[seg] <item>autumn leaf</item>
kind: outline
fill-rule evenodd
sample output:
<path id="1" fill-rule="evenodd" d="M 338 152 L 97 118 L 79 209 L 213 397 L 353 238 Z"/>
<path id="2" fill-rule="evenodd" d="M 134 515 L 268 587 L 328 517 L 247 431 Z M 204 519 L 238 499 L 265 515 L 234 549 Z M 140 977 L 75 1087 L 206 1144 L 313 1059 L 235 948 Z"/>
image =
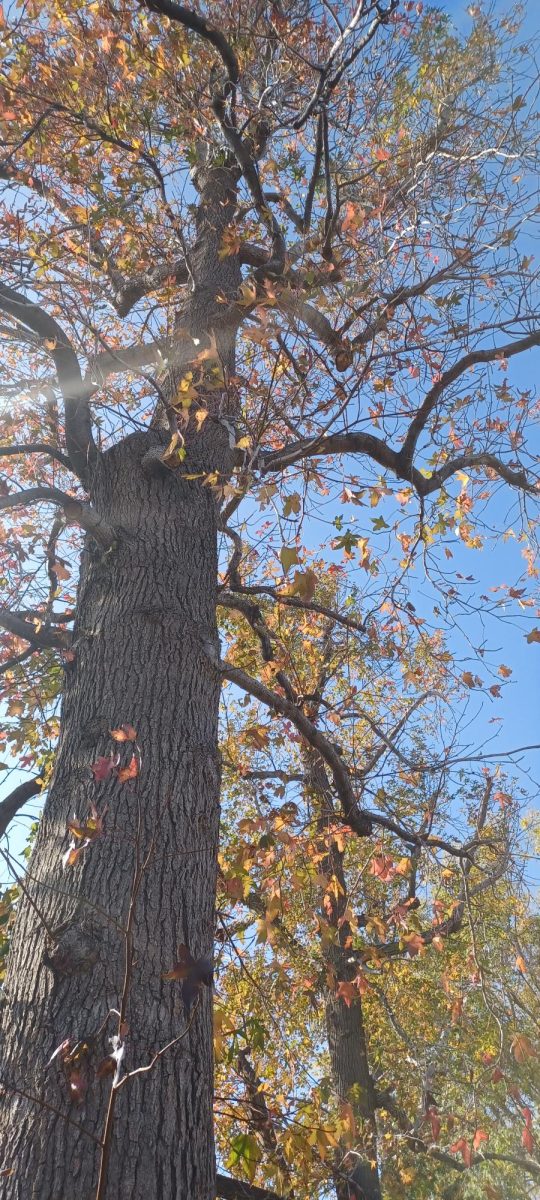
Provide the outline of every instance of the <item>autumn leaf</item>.
<path id="1" fill-rule="evenodd" d="M 353 1002 L 358 1000 L 358 992 L 353 982 L 349 981 L 340 981 L 336 993 L 336 997 L 343 1000 L 347 1007 L 350 1007 Z"/>
<path id="2" fill-rule="evenodd" d="M 309 569 L 304 572 L 296 571 L 294 577 L 292 585 L 290 590 L 292 594 L 300 596 L 305 601 L 311 601 L 315 594 L 317 583 L 317 578 L 316 574 L 313 570 Z"/>
<path id="3" fill-rule="evenodd" d="M 137 732 L 134 727 L 128 724 L 124 724 L 118 728 L 110 730 L 110 735 L 115 742 L 122 743 L 128 741 L 136 741 L 137 737 Z"/>
<path id="4" fill-rule="evenodd" d="M 529 1058 L 536 1058 L 538 1053 L 528 1037 L 523 1034 L 516 1034 L 512 1040 L 511 1047 L 515 1060 L 521 1064 L 525 1063 Z"/>
<path id="5" fill-rule="evenodd" d="M 534 627 L 529 633 L 526 638 L 527 643 L 540 643 L 540 627 Z"/>
<path id="6" fill-rule="evenodd" d="M 392 858 L 383 854 L 372 857 L 369 867 L 369 873 L 383 882 L 387 882 L 391 880 L 396 873 L 396 867 Z"/>
<path id="7" fill-rule="evenodd" d="M 439 1140 L 442 1121 L 435 1107 L 430 1107 L 427 1112 L 428 1117 L 431 1125 L 431 1131 L 432 1139 L 435 1143 Z"/>
<path id="8" fill-rule="evenodd" d="M 292 547 L 282 546 L 280 553 L 280 560 L 285 574 L 287 574 L 291 566 L 299 563 L 300 560 L 296 548 Z"/>
<path id="9" fill-rule="evenodd" d="M 467 1169 L 471 1166 L 472 1158 L 472 1152 L 469 1144 L 463 1136 L 450 1146 L 450 1152 L 453 1153 L 460 1154 Z"/>
<path id="10" fill-rule="evenodd" d="M 89 767 L 94 777 L 95 782 L 101 782 L 107 780 L 113 770 L 117 767 L 120 760 L 118 755 L 114 756 L 101 756 Z"/>
<path id="11" fill-rule="evenodd" d="M 117 777 L 119 782 L 123 783 L 137 778 L 139 771 L 138 761 L 135 753 L 131 758 L 127 766 L 117 769 Z"/>

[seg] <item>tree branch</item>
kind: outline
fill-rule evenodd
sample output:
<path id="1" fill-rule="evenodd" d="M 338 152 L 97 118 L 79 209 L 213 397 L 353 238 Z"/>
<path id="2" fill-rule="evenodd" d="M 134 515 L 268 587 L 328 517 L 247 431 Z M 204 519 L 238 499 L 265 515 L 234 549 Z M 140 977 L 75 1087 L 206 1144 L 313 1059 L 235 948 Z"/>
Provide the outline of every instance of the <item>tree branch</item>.
<path id="1" fill-rule="evenodd" d="M 97 460 L 98 451 L 93 438 L 90 410 L 82 391 L 76 391 L 82 384 L 81 372 L 77 356 L 60 325 L 38 304 L 30 301 L 21 293 L 4 284 L 0 284 L 0 311 L 5 312 L 48 344 L 47 349 L 54 361 L 64 405 L 67 450 L 72 467 L 82 480 L 87 479 L 89 467 Z"/>
<path id="2" fill-rule="evenodd" d="M 271 586 L 244 586 L 235 584 L 228 593 L 223 591 L 218 594 L 218 605 L 230 608 L 236 607 L 235 598 L 237 594 L 246 595 L 260 595 L 265 596 L 277 603 L 303 610 L 315 612 L 326 617 L 348 629 L 357 633 L 366 634 L 366 628 L 361 622 L 346 616 L 315 601 L 304 600 L 297 596 L 281 593 Z"/>
<path id="3" fill-rule="evenodd" d="M 37 442 L 36 443 L 20 444 L 15 443 L 8 446 L 0 446 L 0 457 L 38 453 L 48 455 L 71 471 L 73 471 L 73 466 L 70 459 L 58 448 L 47 443 Z"/>
<path id="4" fill-rule="evenodd" d="M 5 834 L 10 823 L 19 810 L 33 797 L 41 792 L 42 788 L 43 780 L 42 776 L 38 776 L 33 779 L 26 781 L 17 787 L 6 797 L 0 803 L 0 838 Z"/>
<path id="5" fill-rule="evenodd" d="M 273 691 L 244 671 L 225 662 L 221 664 L 222 675 L 244 691 L 258 699 L 269 708 L 279 713 L 291 721 L 305 739 L 321 756 L 330 768 L 336 792 L 339 797 L 345 822 L 361 837 L 369 836 L 372 831 L 371 821 L 359 807 L 347 767 L 339 752 L 335 747 L 292 701 Z"/>
<path id="6" fill-rule="evenodd" d="M 218 1174 L 216 1180 L 216 1197 L 220 1200 L 283 1200 L 285 1199 L 273 1191 L 263 1188 L 233 1178 Z"/>
<path id="7" fill-rule="evenodd" d="M 33 647 L 46 649 L 53 648 L 65 648 L 69 645 L 70 635 L 64 630 L 53 630 L 45 625 L 39 630 L 30 622 L 26 621 L 17 614 L 5 609 L 0 609 L 0 627 L 18 638 L 28 641 Z"/>
<path id="8" fill-rule="evenodd" d="M 144 0 L 144 4 L 149 10 L 167 17 L 195 33 L 214 46 L 222 60 L 232 84 L 237 84 L 239 80 L 239 65 L 234 51 L 223 33 L 208 24 L 206 20 L 194 11 L 171 0 Z"/>
<path id="9" fill-rule="evenodd" d="M 410 478 L 411 467 L 418 439 L 443 392 L 463 374 L 472 367 L 479 364 L 492 362 L 498 359 L 507 359 L 540 344 L 540 329 L 520 339 L 503 345 L 469 352 L 445 371 L 429 391 L 410 425 L 399 455 L 401 473 L 403 478 Z"/>
<path id="10" fill-rule="evenodd" d="M 464 471 L 478 467 L 486 467 L 494 472 L 511 486 L 530 493 L 538 495 L 539 480 L 533 481 L 529 480 L 524 470 L 514 470 L 499 460 L 495 455 L 485 452 L 480 452 L 476 454 L 466 454 L 450 460 L 437 470 L 428 478 L 424 477 L 423 494 L 426 495 L 441 488 L 446 480 L 458 471 Z"/>
<path id="11" fill-rule="evenodd" d="M 99 515 L 91 505 L 68 495 L 57 488 L 42 486 L 39 486 L 4 496 L 0 496 L 0 511 L 23 506 L 34 503 L 45 502 L 54 504 L 63 509 L 65 515 L 68 522 L 78 524 L 102 546 L 106 549 L 110 549 L 115 544 L 116 536 L 114 531 Z"/>

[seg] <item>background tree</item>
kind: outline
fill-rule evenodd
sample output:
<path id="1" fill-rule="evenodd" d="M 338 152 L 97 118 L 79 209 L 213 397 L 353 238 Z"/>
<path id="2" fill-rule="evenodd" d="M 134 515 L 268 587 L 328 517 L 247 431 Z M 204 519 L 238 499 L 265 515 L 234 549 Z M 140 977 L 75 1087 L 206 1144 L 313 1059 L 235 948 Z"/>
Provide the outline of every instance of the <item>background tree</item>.
<path id="1" fill-rule="evenodd" d="M 487 780 L 468 788 L 471 810 L 456 839 L 454 807 L 466 794 L 447 778 L 458 751 L 463 692 L 499 691 L 510 669 L 483 654 L 494 681 L 455 666 L 444 635 L 472 603 L 456 586 L 447 538 L 457 528 L 463 546 L 480 547 L 493 522 L 502 530 L 498 490 L 519 499 L 532 584 L 532 507 L 538 488 L 529 429 L 535 400 L 506 379 L 508 362 L 540 342 L 528 225 L 533 213 L 535 75 L 513 15 L 498 23 L 474 8 L 470 34 L 459 38 L 442 13 L 366 0 L 338 12 L 319 4 L 210 5 L 202 15 L 167 0 L 149 4 L 36 4 L 5 14 L 2 27 L 2 335 L 6 366 L 2 428 L 5 601 L 1 617 L 10 747 L 48 790 L 44 812 L 20 898 L 4 1000 L 3 1133 L 7 1196 L 214 1196 L 211 966 L 218 870 L 220 771 L 218 703 L 224 679 L 297 748 L 303 830 L 295 830 L 290 857 L 302 851 L 306 903 L 321 909 L 316 931 L 325 1013 L 331 1072 L 302 1119 L 322 1158 L 308 1186 L 371 1197 L 406 1182 L 387 1119 L 405 1147 L 466 1171 L 485 1146 L 468 1109 L 452 1149 L 437 1150 L 439 1110 L 424 1080 L 432 1068 L 414 1019 L 403 1031 L 418 1058 L 411 1095 L 390 1073 L 392 1016 L 409 983 L 402 965 L 362 1001 L 368 959 L 420 958 L 425 995 L 433 992 L 433 947 L 456 935 L 457 974 L 433 1000 L 429 1046 L 463 996 L 463 964 L 474 948 L 478 898 L 496 887 L 500 914 L 515 892 L 510 849 L 515 797 Z M 263 1149 L 282 1194 L 294 1187 L 300 1143 L 281 1141 L 263 1104 L 250 1031 L 236 1049 L 251 1129 L 234 1132 L 229 1161 L 253 1177 Z M 470 1003 L 480 1030 L 487 1010 L 499 1031 L 494 1072 L 508 1047 L 523 1066 L 535 1051 L 529 1033 L 503 1024 L 491 991 L 509 993 L 499 967 L 505 942 L 499 926 L 490 934 L 490 964 L 473 965 L 483 999 Z M 220 870 L 235 898 L 247 900 L 264 864 L 239 826 L 238 861 L 230 863 L 228 814 Z M 457 717 L 442 745 L 430 747 L 409 722 L 422 709 L 426 731 L 440 727 L 440 687 L 455 697 Z M 509 1165 L 535 1176 L 530 1106 L 519 1101 L 525 1141 Z M 256 883 L 257 919 L 273 930 L 272 871 Z M 410 600 L 418 560 L 435 598 L 427 618 Z M 217 632 L 217 607 L 244 623 L 224 659 Z M 259 715 L 249 727 L 253 755 L 273 739 Z M 436 913 L 428 929 L 417 909 L 417 878 Z M 322 1028 L 296 1033 L 315 1063 Z M 527 583 L 503 596 L 526 608 L 534 603 Z M 220 1195 L 257 1195 L 256 1190 L 219 1179 Z M 388 792 L 378 777 L 388 754 L 397 774 Z M 342 1049 L 356 1028 L 353 1074 Z M 319 1117 L 331 1096 L 330 1141 Z M 459 1070 L 444 1106 L 459 1104 Z M 228 1011 L 221 1034 L 239 1038 Z M 349 902 L 365 884 L 359 918 Z M 233 934 L 217 912 L 223 946 Z M 80 546 L 77 590 L 70 575 Z"/>

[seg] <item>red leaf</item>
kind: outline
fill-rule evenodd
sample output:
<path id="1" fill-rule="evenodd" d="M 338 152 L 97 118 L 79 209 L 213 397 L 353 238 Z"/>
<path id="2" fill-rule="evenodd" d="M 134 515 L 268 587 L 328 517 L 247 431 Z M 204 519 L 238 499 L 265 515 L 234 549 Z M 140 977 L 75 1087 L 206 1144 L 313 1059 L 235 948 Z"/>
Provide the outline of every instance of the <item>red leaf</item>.
<path id="1" fill-rule="evenodd" d="M 369 868 L 369 872 L 374 876 L 384 882 L 390 881 L 396 873 L 396 868 L 392 858 L 382 854 L 374 857 L 371 861 Z"/>
<path id="2" fill-rule="evenodd" d="M 108 779 L 113 769 L 118 765 L 119 757 L 117 756 L 100 756 L 90 768 L 96 782 L 100 782 Z"/>

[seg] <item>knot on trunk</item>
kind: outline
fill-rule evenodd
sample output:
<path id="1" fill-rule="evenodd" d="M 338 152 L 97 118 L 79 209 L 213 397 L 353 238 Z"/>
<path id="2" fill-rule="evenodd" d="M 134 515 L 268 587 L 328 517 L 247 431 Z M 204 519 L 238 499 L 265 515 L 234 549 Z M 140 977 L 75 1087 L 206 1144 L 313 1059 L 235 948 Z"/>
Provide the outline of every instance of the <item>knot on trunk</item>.
<path id="1" fill-rule="evenodd" d="M 54 932 L 54 938 L 48 938 L 43 958 L 44 964 L 56 975 L 67 977 L 91 971 L 98 961 L 101 947 L 99 932 L 91 922 L 78 919 L 66 923 Z"/>

